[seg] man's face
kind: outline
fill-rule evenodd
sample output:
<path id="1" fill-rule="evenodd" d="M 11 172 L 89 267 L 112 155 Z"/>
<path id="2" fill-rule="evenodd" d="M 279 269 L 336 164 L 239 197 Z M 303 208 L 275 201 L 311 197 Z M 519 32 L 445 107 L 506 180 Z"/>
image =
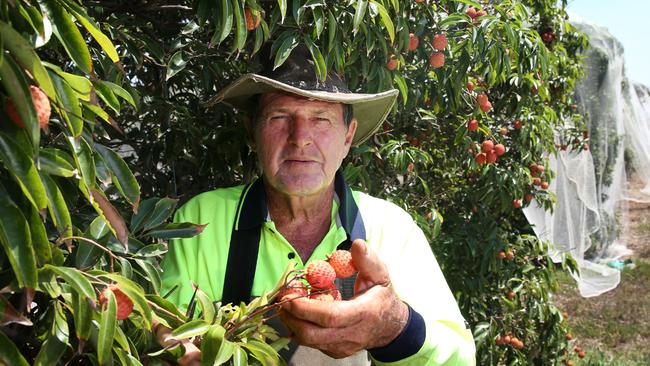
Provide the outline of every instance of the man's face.
<path id="1" fill-rule="evenodd" d="M 310 100 L 292 94 L 276 93 L 262 94 L 260 101 L 260 113 L 253 132 L 253 136 L 258 158 L 268 183 L 276 190 L 289 196 L 308 196 L 324 192 L 332 181 L 337 170 L 349 150 L 356 128 L 356 119 L 347 127 L 343 118 L 343 108 L 341 104 Z"/>

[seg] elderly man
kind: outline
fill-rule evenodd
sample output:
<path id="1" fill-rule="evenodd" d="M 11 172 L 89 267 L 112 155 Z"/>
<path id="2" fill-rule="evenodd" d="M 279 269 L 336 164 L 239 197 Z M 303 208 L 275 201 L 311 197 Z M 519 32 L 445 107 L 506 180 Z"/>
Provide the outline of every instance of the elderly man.
<path id="1" fill-rule="evenodd" d="M 350 189 L 339 170 L 352 145 L 361 143 L 379 127 L 390 111 L 397 96 L 396 90 L 375 94 L 352 93 L 338 76 L 331 73 L 324 82 L 318 80 L 308 50 L 299 46 L 281 68 L 273 70 L 271 56 L 262 57 L 264 72 L 242 76 L 214 98 L 212 104 L 223 101 L 252 114 L 247 128 L 261 169 L 261 177 L 249 185 L 215 190 L 198 195 L 178 210 L 175 220 L 209 224 L 204 232 L 195 238 L 172 241 L 163 265 L 163 288 L 179 286 L 169 299 L 184 308 L 192 295 L 193 282 L 214 299 L 229 302 L 247 301 L 273 287 L 291 260 L 301 267 L 338 249 L 350 249 L 358 272 L 357 278 L 339 283 L 345 301 L 331 303 L 298 298 L 283 305 L 280 311 L 282 321 L 292 336 L 292 348 L 284 356 L 289 365 L 473 365 L 475 349 L 473 339 L 422 232 L 406 212 L 393 204 Z M 183 362 L 199 357 L 197 350 L 190 344 Z M 162 332 L 161 340 L 169 336 Z"/>

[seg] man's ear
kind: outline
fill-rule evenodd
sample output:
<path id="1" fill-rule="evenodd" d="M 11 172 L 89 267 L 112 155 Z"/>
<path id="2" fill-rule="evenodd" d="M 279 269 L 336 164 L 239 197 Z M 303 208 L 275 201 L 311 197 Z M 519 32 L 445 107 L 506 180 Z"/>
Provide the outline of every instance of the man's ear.
<path id="1" fill-rule="evenodd" d="M 354 138 L 358 124 L 356 118 L 352 118 L 348 127 L 348 130 L 346 134 L 346 140 L 345 138 L 346 145 L 351 146 L 353 138 Z"/>

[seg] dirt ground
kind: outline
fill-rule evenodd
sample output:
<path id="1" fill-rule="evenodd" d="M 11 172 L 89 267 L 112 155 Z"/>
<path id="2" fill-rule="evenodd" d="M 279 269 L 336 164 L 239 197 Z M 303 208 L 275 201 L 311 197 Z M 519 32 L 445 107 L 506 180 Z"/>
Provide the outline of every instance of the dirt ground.
<path id="1" fill-rule="evenodd" d="M 578 344 L 589 353 L 598 355 L 598 360 L 582 361 L 581 365 L 650 365 L 650 301 L 650 203 L 627 201 L 622 212 L 621 221 L 623 225 L 622 238 L 632 253 L 629 257 L 634 261 L 634 266 L 625 268 L 622 272 L 620 285 L 613 290 L 593 298 L 583 298 L 578 294 L 574 281 L 568 276 L 562 279 L 560 291 L 556 294 L 556 304 L 568 314 L 568 321 Z M 637 179 L 631 184 L 632 194 L 637 193 L 642 186 Z"/>

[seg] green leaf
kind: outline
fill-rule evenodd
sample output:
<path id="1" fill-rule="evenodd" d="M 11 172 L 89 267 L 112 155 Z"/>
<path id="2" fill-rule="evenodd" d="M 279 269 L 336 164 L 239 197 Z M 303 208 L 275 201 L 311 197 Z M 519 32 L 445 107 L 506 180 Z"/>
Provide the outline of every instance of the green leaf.
<path id="1" fill-rule="evenodd" d="M 55 266 L 47 264 L 42 268 L 52 271 L 63 278 L 68 284 L 74 288 L 76 292 L 85 296 L 93 301 L 96 301 L 96 295 L 94 290 L 89 280 L 85 277 L 83 273 L 77 269 L 72 267 Z"/>
<path id="2" fill-rule="evenodd" d="M 25 358 L 22 355 L 19 350 L 10 338 L 9 338 L 0 330 L 0 364 L 6 365 L 17 366 L 29 366 L 29 364 Z"/>
<path id="3" fill-rule="evenodd" d="M 150 215 L 146 219 L 143 224 L 144 229 L 148 230 L 161 224 L 169 219 L 173 212 L 179 200 L 166 197 L 157 201 L 154 208 Z"/>
<path id="4" fill-rule="evenodd" d="M 56 228 L 63 237 L 68 237 L 72 236 L 72 225 L 70 213 L 67 205 L 59 188 L 53 179 L 46 174 L 41 173 L 40 176 L 45 188 L 48 199 L 48 207 L 50 215 Z"/>
<path id="5" fill-rule="evenodd" d="M 377 7 L 382 23 L 388 32 L 391 43 L 394 43 L 395 35 L 395 28 L 390 16 L 387 11 L 385 7 L 376 1 L 374 0 L 370 0 L 371 4 Z"/>
<path id="6" fill-rule="evenodd" d="M 38 211 L 31 206 L 28 207 L 29 213 L 26 217 L 28 222 L 32 243 L 36 257 L 37 262 L 37 266 L 41 266 L 52 261 L 52 254 L 51 247 L 44 224 Z"/>
<path id="7" fill-rule="evenodd" d="M 279 361 L 279 357 L 276 351 L 269 345 L 265 343 L 255 339 L 251 339 L 246 343 L 239 343 L 244 347 L 251 351 L 252 355 L 264 365 L 276 365 Z"/>
<path id="8" fill-rule="evenodd" d="M 100 144 L 95 144 L 95 149 L 102 157 L 107 166 L 112 173 L 114 178 L 113 182 L 122 194 L 133 207 L 133 210 L 137 212 L 140 199 L 140 187 L 135 177 L 123 159 L 114 151 Z"/>
<path id="9" fill-rule="evenodd" d="M 132 216 L 131 221 L 130 227 L 133 232 L 139 231 L 147 218 L 152 214 L 157 203 L 159 199 L 154 197 L 143 200 L 140 205 L 138 212 Z"/>
<path id="10" fill-rule="evenodd" d="M 202 225 L 184 222 L 185 223 L 170 223 L 161 225 L 153 228 L 145 233 L 145 235 L 155 238 L 165 239 L 178 238 L 187 238 L 192 237 L 198 235 L 203 231 L 207 224 Z"/>
<path id="11" fill-rule="evenodd" d="M 56 365 L 63 355 L 66 350 L 69 339 L 69 332 L 66 315 L 61 305 L 58 301 L 55 301 L 53 305 L 54 313 L 54 320 L 52 323 L 52 327 L 45 342 L 41 345 L 40 350 L 33 365 L 43 366 Z"/>
<path id="12" fill-rule="evenodd" d="M 131 94 L 119 85 L 106 81 L 99 81 L 114 93 L 112 94 L 119 96 L 133 106 L 135 106 L 135 102 Z"/>
<path id="13" fill-rule="evenodd" d="M 41 148 L 37 162 L 37 166 L 40 171 L 52 175 L 67 177 L 71 177 L 76 174 L 75 167 L 70 162 L 72 159 L 65 151 L 54 148 Z"/>
<path id="14" fill-rule="evenodd" d="M 357 0 L 357 2 L 354 16 L 353 21 L 353 36 L 354 34 L 355 36 L 358 31 L 359 27 L 363 20 L 365 16 L 366 8 L 367 10 L 368 1 L 366 0 Z"/>
<path id="15" fill-rule="evenodd" d="M 227 0 L 221 0 L 221 6 L 220 31 L 218 34 L 217 41 L 214 43 L 218 44 L 222 42 L 230 33 L 232 27 L 233 17 L 233 10 L 231 2 Z M 215 31 L 215 37 L 217 34 Z"/>
<path id="16" fill-rule="evenodd" d="M 93 87 L 91 81 L 86 77 L 66 72 L 64 72 L 59 66 L 46 62 L 42 62 L 46 67 L 54 72 L 59 76 L 65 80 L 74 91 L 77 98 L 81 100 L 86 102 L 90 102 L 91 93 L 93 92 Z"/>
<path id="17" fill-rule="evenodd" d="M 230 359 L 233 355 L 235 351 L 235 344 L 224 338 L 225 330 L 222 325 L 213 325 L 206 334 L 203 339 L 201 346 L 201 365 L 221 365 Z"/>
<path id="18" fill-rule="evenodd" d="M 117 323 L 117 306 L 115 297 L 112 291 L 105 291 L 104 294 L 106 298 L 106 309 L 101 312 L 100 322 L 99 326 L 98 345 L 97 354 L 100 365 L 107 364 L 112 351 Z"/>
<path id="19" fill-rule="evenodd" d="M 97 211 L 106 221 L 117 239 L 124 245 L 125 251 L 128 251 L 128 229 L 124 220 L 117 210 L 106 197 L 103 192 L 93 188 L 94 189 L 90 189 L 91 202 Z"/>
<path id="20" fill-rule="evenodd" d="M 294 33 L 292 33 L 281 43 L 276 52 L 274 63 L 274 69 L 275 69 L 282 65 L 290 55 L 292 51 L 298 44 L 298 36 Z"/>
<path id="21" fill-rule="evenodd" d="M 85 194 L 89 195 L 88 189 L 93 188 L 95 185 L 96 173 L 91 146 L 86 141 L 86 140 L 80 137 L 68 137 L 68 141 L 74 153 L 75 162 L 83 180 L 83 184 L 82 191 L 85 191 Z"/>
<path id="22" fill-rule="evenodd" d="M 119 56 L 111 40 L 99 29 L 99 25 L 86 13 L 85 9 L 74 2 L 70 1 L 71 2 L 64 2 L 68 10 L 70 11 L 83 27 L 87 29 L 92 36 L 102 48 L 109 58 L 114 62 L 119 62 Z"/>
<path id="23" fill-rule="evenodd" d="M 187 58 L 185 58 L 183 50 L 179 50 L 171 57 L 167 65 L 166 80 L 168 80 L 179 72 L 183 70 L 188 62 Z"/>
<path id="24" fill-rule="evenodd" d="M 83 341 L 88 340 L 91 334 L 92 327 L 93 309 L 89 300 L 82 295 L 76 292 L 71 293 L 72 300 L 72 308 L 74 320 L 75 331 L 77 338 Z"/>
<path id="25" fill-rule="evenodd" d="M 40 211 L 47 207 L 47 198 L 45 190 L 32 159 L 24 153 L 24 152 L 13 140 L 10 136 L 4 133 L 0 132 L 0 158 L 18 183 L 22 191 L 32 204 Z"/>
<path id="26" fill-rule="evenodd" d="M 398 73 L 397 72 L 394 76 L 394 80 L 396 83 L 400 92 L 403 101 L 403 105 L 407 105 L 408 95 L 408 87 L 406 81 L 402 75 Z"/>
<path id="27" fill-rule="evenodd" d="M 92 82 L 94 86 L 98 96 L 105 102 L 107 106 L 111 108 L 114 112 L 119 114 L 121 107 L 120 103 L 112 89 L 106 84 L 100 80 L 97 80 Z"/>
<path id="28" fill-rule="evenodd" d="M 197 287 L 196 292 L 196 297 L 202 309 L 202 318 L 208 323 L 212 324 L 215 317 L 215 307 L 213 302 L 204 291 Z"/>
<path id="29" fill-rule="evenodd" d="M 37 280 L 36 259 L 32 244 L 30 232 L 27 221 L 22 212 L 11 200 L 4 191 L 4 189 L 0 189 L 0 242 L 9 261 L 20 287 L 36 288 L 37 284 Z"/>
<path id="30" fill-rule="evenodd" d="M 12 303 L 6 300 L 4 296 L 0 295 L 0 314 L 3 314 L 0 318 L 0 326 L 5 326 L 11 324 L 18 324 L 26 326 L 33 326 L 33 323 L 24 315 L 16 310 Z"/>
<path id="31" fill-rule="evenodd" d="M 32 145 L 31 150 L 37 153 L 40 142 L 40 129 L 38 117 L 28 85 L 28 83 L 23 72 L 16 64 L 10 55 L 4 55 L 2 64 L 0 62 L 0 81 L 15 106 L 21 121 L 31 140 Z"/>
<path id="32" fill-rule="evenodd" d="M 338 25 L 334 16 L 332 12 L 328 10 L 328 53 L 331 52 L 335 44 L 336 32 Z"/>
<path id="33" fill-rule="evenodd" d="M 317 74 L 318 78 L 322 81 L 326 80 L 327 74 L 327 66 L 324 59 L 322 54 L 319 49 L 308 35 L 306 35 L 304 40 L 308 48 L 313 59 Z"/>
<path id="34" fill-rule="evenodd" d="M 284 23 L 285 15 L 286 17 L 287 7 L 287 0 L 278 0 L 278 6 L 280 10 L 281 16 L 281 23 Z"/>
<path id="35" fill-rule="evenodd" d="M 158 270 L 150 263 L 144 260 L 140 259 L 136 259 L 135 261 L 142 269 L 145 272 L 146 276 L 142 276 L 151 283 L 154 289 L 154 291 L 157 295 L 160 291 L 161 283 L 161 279 Z"/>
<path id="36" fill-rule="evenodd" d="M 235 345 L 235 351 L 234 349 L 232 360 L 233 358 L 233 366 L 248 366 L 248 357 L 246 351 L 239 345 L 242 343 L 239 343 Z"/>
<path id="37" fill-rule="evenodd" d="M 243 8 L 244 2 L 240 2 L 239 0 L 231 0 L 233 3 L 233 8 L 234 16 L 236 23 L 236 37 L 235 42 L 234 41 L 232 51 L 241 50 L 244 48 L 247 36 L 247 27 Z"/>
<path id="38" fill-rule="evenodd" d="M 56 95 L 51 81 L 39 57 L 27 40 L 26 40 L 7 23 L 0 21 L 0 33 L 3 45 L 15 58 L 16 62 L 23 68 L 29 71 L 33 76 L 39 86 L 50 99 L 56 99 Z"/>
<path id="39" fill-rule="evenodd" d="M 70 14 L 54 0 L 43 0 L 40 2 L 52 23 L 53 31 L 55 35 L 61 43 L 70 57 L 81 70 L 87 74 L 93 74 L 93 69 L 92 60 L 88 49 L 80 32 L 72 20 Z"/>
<path id="40" fill-rule="evenodd" d="M 184 324 L 172 331 L 172 336 L 179 339 L 183 339 L 201 335 L 205 333 L 210 329 L 210 325 L 201 319 L 197 319 L 191 321 Z"/>

